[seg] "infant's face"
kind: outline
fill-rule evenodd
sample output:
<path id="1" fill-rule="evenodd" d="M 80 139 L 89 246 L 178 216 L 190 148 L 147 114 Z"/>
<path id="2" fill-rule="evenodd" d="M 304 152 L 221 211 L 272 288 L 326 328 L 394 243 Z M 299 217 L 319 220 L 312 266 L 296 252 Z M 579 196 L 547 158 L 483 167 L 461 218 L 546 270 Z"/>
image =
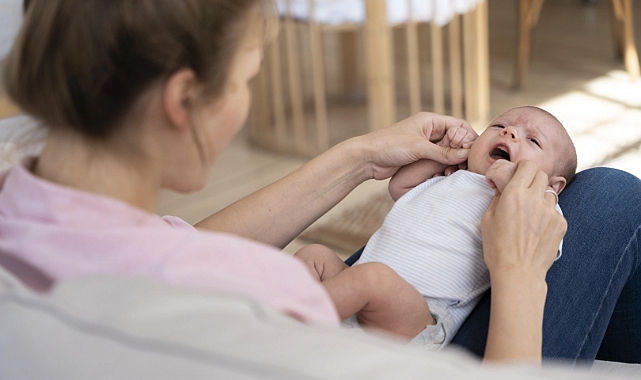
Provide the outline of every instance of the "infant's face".
<path id="1" fill-rule="evenodd" d="M 554 175 L 556 162 L 561 146 L 560 141 L 565 138 L 561 131 L 562 126 L 559 122 L 540 110 L 525 107 L 509 110 L 492 121 L 485 131 L 475 140 L 470 150 L 468 161 L 468 170 L 480 174 L 485 175 L 489 167 L 497 160 L 504 159 L 516 163 L 523 159 L 527 159 L 537 164 L 537 168 L 550 176 Z"/>

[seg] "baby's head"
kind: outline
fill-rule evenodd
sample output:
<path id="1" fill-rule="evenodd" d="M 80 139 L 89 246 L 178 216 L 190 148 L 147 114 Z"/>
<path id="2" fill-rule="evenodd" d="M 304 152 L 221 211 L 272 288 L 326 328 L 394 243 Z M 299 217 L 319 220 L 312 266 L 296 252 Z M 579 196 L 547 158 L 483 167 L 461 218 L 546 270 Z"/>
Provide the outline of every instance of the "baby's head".
<path id="1" fill-rule="evenodd" d="M 468 170 L 484 175 L 492 164 L 499 159 L 503 159 L 516 163 L 523 159 L 529 160 L 535 163 L 539 169 L 547 174 L 549 178 L 549 184 L 558 194 L 574 179 L 577 163 L 577 157 L 574 145 L 566 130 L 556 117 L 538 107 L 525 106 L 511 109 L 494 119 L 486 129 L 474 142 L 470 150 L 468 161 Z"/>

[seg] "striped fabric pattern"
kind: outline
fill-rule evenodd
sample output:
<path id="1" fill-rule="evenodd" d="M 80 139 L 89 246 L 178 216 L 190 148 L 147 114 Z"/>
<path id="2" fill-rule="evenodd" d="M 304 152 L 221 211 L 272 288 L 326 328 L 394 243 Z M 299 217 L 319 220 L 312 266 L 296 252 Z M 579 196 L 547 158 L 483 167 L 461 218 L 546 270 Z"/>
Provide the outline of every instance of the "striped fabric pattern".
<path id="1" fill-rule="evenodd" d="M 380 262 L 388 265 L 426 297 L 428 304 L 433 302 L 436 309 L 447 307 L 450 321 L 443 321 L 447 337 L 451 338 L 476 304 L 481 294 L 489 288 L 489 274 L 483 258 L 480 222 L 482 216 L 491 202 L 495 192 L 487 183 L 484 176 L 461 169 L 450 176 L 430 179 L 414 188 L 398 200 L 386 218 L 382 226 L 371 238 L 357 264 L 372 262 Z"/>

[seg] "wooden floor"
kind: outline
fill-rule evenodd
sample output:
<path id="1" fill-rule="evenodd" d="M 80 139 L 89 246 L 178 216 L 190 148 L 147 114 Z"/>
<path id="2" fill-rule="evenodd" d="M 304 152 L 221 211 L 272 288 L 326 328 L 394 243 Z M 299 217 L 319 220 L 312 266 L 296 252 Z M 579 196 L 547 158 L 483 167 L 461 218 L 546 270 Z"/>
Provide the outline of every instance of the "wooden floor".
<path id="1" fill-rule="evenodd" d="M 621 168 L 641 177 L 641 83 L 628 79 L 621 61 L 615 59 L 609 9 L 609 0 L 597 0 L 595 4 L 587 6 L 580 0 L 554 0 L 545 2 L 538 27 L 535 31 L 532 60 L 524 88 L 519 93 L 511 90 L 515 44 L 516 18 L 516 0 L 489 0 L 490 63 L 491 73 L 491 114 L 497 115 L 512 107 L 526 104 L 541 106 L 556 115 L 565 124 L 577 146 L 580 169 L 596 165 L 603 165 Z M 200 192 L 188 195 L 180 195 L 169 192 L 163 193 L 157 211 L 161 214 L 173 214 L 193 223 L 290 172 L 304 163 L 307 159 L 272 152 L 250 145 L 242 132 L 214 165 L 208 185 Z M 385 183 L 369 182 L 359 188 L 320 222 L 363 200 L 371 193 L 383 191 Z M 641 1 L 634 1 L 637 44 L 641 41 Z M 296 240 L 285 250 L 293 253 L 302 243 Z"/>

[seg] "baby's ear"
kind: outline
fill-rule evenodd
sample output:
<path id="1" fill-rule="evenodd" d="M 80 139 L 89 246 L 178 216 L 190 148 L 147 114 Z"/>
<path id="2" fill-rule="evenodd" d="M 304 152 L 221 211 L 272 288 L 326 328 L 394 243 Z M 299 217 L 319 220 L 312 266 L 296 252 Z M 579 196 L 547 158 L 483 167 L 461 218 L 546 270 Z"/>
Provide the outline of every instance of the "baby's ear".
<path id="1" fill-rule="evenodd" d="M 549 185 L 557 194 L 557 195 L 561 193 L 561 192 L 565 187 L 567 182 L 565 178 L 561 176 L 554 176 L 549 179 Z"/>

